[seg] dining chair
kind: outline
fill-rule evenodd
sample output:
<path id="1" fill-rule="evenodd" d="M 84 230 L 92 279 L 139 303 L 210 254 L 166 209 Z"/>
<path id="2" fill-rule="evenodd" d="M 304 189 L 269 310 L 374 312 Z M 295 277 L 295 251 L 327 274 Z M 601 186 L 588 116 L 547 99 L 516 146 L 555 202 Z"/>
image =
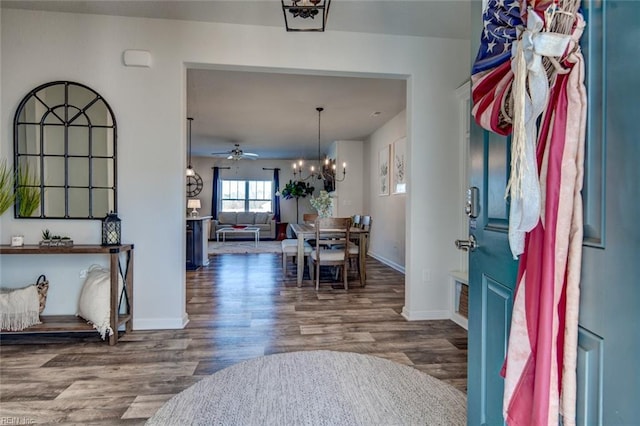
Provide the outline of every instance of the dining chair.
<path id="1" fill-rule="evenodd" d="M 371 216 L 367 215 L 363 216 L 362 217 L 361 224 L 361 228 L 368 230 L 369 230 L 372 220 Z"/>
<path id="2" fill-rule="evenodd" d="M 361 226 L 362 230 L 368 231 L 365 238 L 365 254 L 368 253 L 369 244 L 371 229 L 372 224 L 372 220 L 371 216 L 367 215 L 362 217 Z"/>
<path id="3" fill-rule="evenodd" d="M 304 213 L 303 216 L 303 223 L 307 224 L 311 224 L 315 223 L 316 219 L 318 218 L 318 214 L 310 213 Z"/>
<path id="4" fill-rule="evenodd" d="M 320 274 L 320 266 L 325 265 L 341 267 L 345 291 L 348 289 L 348 266 L 349 256 L 348 249 L 349 233 L 352 220 L 350 217 L 344 218 L 335 218 L 317 218 L 315 225 L 315 244 L 308 258 L 311 279 L 315 281 L 316 290 L 319 290 Z"/>
<path id="5" fill-rule="evenodd" d="M 318 214 L 314 213 L 304 213 L 303 216 L 303 223 L 309 225 L 314 225 L 318 217 Z M 311 239 L 307 240 L 312 247 L 315 246 L 315 240 L 311 238 Z"/>
<path id="6" fill-rule="evenodd" d="M 281 241 L 282 258 L 282 262 L 283 276 L 287 275 L 287 257 L 294 257 L 294 263 L 298 253 L 298 241 L 297 237 L 292 239 L 285 239 Z M 303 252 L 305 257 L 308 257 L 312 250 L 312 246 L 307 242 L 305 240 L 303 247 Z"/>
<path id="7" fill-rule="evenodd" d="M 364 255 L 366 256 L 368 249 L 371 225 L 371 216 L 365 215 L 366 216 L 361 216 L 359 228 L 367 232 L 364 237 L 364 247 L 360 247 L 360 235 L 352 233 L 348 248 L 349 264 L 351 267 L 355 263 L 362 288 L 365 286 L 365 275 L 361 269 L 360 262 L 360 250 L 364 250 Z"/>

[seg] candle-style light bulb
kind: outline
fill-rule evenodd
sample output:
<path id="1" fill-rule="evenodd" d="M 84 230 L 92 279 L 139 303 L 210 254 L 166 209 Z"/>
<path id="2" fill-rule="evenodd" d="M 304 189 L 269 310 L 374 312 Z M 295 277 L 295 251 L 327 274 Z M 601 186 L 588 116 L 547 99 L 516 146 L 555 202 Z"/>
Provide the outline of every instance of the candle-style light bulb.
<path id="1" fill-rule="evenodd" d="M 336 164 L 333 164 L 332 167 L 332 168 L 335 172 L 336 168 Z"/>

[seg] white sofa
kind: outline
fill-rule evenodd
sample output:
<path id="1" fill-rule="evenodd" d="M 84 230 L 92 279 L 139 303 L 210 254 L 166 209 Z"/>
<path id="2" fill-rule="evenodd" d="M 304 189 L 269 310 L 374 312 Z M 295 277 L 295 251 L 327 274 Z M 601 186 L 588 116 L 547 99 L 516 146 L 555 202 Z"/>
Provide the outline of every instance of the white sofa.
<path id="1" fill-rule="evenodd" d="M 242 225 L 260 228 L 260 239 L 276 239 L 276 223 L 273 213 L 259 212 L 220 212 L 217 219 L 212 220 L 210 239 L 216 239 L 216 231 L 221 228 L 236 225 Z M 235 235 L 230 233 L 226 235 L 226 239 L 233 238 L 247 238 L 247 234 L 241 234 Z"/>

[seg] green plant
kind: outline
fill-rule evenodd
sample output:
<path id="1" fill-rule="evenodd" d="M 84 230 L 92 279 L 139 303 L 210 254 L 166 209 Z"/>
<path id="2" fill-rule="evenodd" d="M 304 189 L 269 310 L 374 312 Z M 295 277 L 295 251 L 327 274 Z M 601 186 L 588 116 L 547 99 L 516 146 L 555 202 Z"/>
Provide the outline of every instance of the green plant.
<path id="1" fill-rule="evenodd" d="M 296 182 L 290 180 L 281 191 L 282 196 L 286 199 L 296 198 L 304 198 L 308 195 L 311 195 L 315 189 L 314 187 L 307 183 L 302 181 L 294 181 Z"/>
<path id="2" fill-rule="evenodd" d="M 29 217 L 40 207 L 40 189 L 38 177 L 32 171 L 28 164 L 26 163 L 18 167 L 16 175 L 15 195 L 16 199 L 15 199 L 18 209 L 18 215 L 21 217 Z"/>
<path id="3" fill-rule="evenodd" d="M 295 181 L 290 180 L 281 191 L 281 195 L 286 199 L 290 199 L 295 198 L 296 202 L 296 223 L 300 222 L 299 221 L 299 198 L 304 198 L 308 195 L 312 195 L 315 188 L 309 184 L 305 182 L 301 181 Z"/>
<path id="4" fill-rule="evenodd" d="M 45 240 L 68 240 L 71 238 L 67 236 L 54 235 L 48 230 L 50 229 L 46 229 L 42 231 L 42 239 Z"/>
<path id="5" fill-rule="evenodd" d="M 2 214 L 14 203 L 15 199 L 14 185 L 13 174 L 12 170 L 8 167 L 6 159 L 3 159 L 0 165 L 0 215 Z"/>

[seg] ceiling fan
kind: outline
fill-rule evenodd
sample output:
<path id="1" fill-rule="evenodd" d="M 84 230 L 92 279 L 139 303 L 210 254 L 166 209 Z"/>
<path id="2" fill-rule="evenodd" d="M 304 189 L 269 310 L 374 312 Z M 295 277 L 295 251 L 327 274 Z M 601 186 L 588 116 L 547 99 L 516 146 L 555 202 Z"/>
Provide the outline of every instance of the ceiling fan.
<path id="1" fill-rule="evenodd" d="M 240 149 L 239 144 L 235 144 L 233 149 L 229 151 L 223 152 L 215 152 L 211 155 L 218 156 L 226 156 L 226 159 L 231 160 L 238 160 L 245 159 L 256 160 L 259 155 L 254 153 L 246 152 Z"/>

